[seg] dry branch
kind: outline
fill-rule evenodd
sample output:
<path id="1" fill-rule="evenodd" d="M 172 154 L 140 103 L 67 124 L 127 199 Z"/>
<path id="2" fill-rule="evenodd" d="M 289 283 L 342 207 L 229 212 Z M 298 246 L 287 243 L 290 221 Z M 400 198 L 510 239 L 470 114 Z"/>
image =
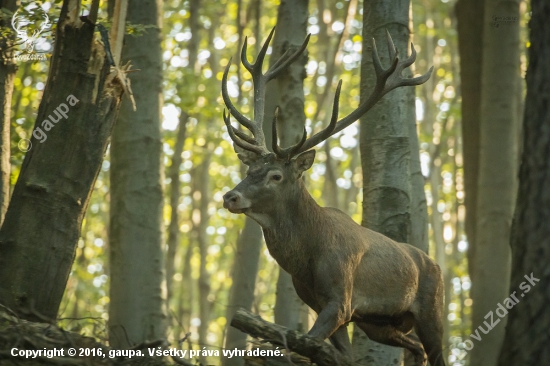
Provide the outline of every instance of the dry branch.
<path id="1" fill-rule="evenodd" d="M 342 365 L 340 366 L 352 365 L 352 362 L 331 345 L 317 338 L 265 321 L 261 317 L 243 309 L 238 309 L 231 322 L 232 326 L 254 337 L 268 340 L 272 343 L 286 344 L 290 350 L 307 357 L 320 366 L 327 366 Z"/>

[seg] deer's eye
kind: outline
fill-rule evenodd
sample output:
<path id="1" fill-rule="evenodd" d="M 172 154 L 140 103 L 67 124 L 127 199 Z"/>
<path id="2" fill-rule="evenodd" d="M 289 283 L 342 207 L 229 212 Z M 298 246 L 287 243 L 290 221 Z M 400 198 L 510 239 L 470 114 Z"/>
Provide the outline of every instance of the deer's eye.
<path id="1" fill-rule="evenodd" d="M 274 174 L 271 178 L 276 181 L 280 181 L 282 178 L 283 177 L 279 174 Z"/>

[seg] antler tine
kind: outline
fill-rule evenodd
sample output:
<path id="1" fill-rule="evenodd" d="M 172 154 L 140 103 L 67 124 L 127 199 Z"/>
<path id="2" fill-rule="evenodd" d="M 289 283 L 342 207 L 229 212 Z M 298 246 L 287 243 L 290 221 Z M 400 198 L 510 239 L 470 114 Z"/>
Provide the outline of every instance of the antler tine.
<path id="1" fill-rule="evenodd" d="M 379 88 L 385 86 L 385 82 L 395 71 L 399 63 L 399 59 L 397 55 L 397 51 L 393 54 L 394 57 L 390 59 L 391 63 L 390 67 L 388 69 L 384 70 L 381 64 L 376 45 L 374 37 L 372 40 L 373 54 L 372 58 L 374 63 L 377 80 L 375 87 L 375 92 Z M 396 49 L 390 36 L 388 40 L 388 50 L 390 54 L 392 53 L 391 48 Z"/>
<path id="2" fill-rule="evenodd" d="M 388 30 L 386 28 L 386 32 L 387 44 L 389 57 L 392 61 L 396 58 L 397 54 L 397 51 L 394 44 L 391 36 Z"/>
<path id="3" fill-rule="evenodd" d="M 231 59 L 230 59 L 224 71 L 222 79 L 222 97 L 231 114 L 237 119 L 237 121 L 252 132 L 255 137 L 255 127 L 252 121 L 251 121 L 239 112 L 233 104 L 229 96 L 227 88 L 227 80 L 228 74 L 231 64 Z"/>
<path id="4" fill-rule="evenodd" d="M 297 51 L 290 55 L 290 51 L 285 52 L 268 70 L 265 74 L 262 71 L 263 63 L 270 43 L 275 32 L 275 28 L 273 28 L 263 45 L 254 63 L 249 62 L 247 58 L 247 52 L 248 42 L 246 37 L 241 52 L 241 60 L 246 69 L 251 73 L 254 86 L 254 116 L 253 120 L 248 119 L 235 108 L 230 99 L 227 88 L 227 81 L 231 60 L 226 67 L 222 79 L 222 95 L 224 102 L 229 110 L 229 113 L 235 117 L 237 121 L 252 132 L 253 138 L 243 133 L 232 127 L 228 128 L 231 138 L 242 148 L 256 152 L 261 151 L 261 155 L 269 153 L 265 143 L 265 138 L 262 127 L 264 116 L 265 95 L 267 82 L 276 77 L 282 71 L 298 58 L 304 51 L 309 41 L 310 36 L 308 36 L 302 45 Z M 288 150 L 279 149 L 283 153 Z"/>
<path id="5" fill-rule="evenodd" d="M 236 131 L 231 124 L 230 119 L 230 112 L 226 116 L 226 111 L 224 108 L 223 115 L 224 122 L 227 128 L 228 133 L 230 137 L 235 144 L 243 149 L 254 152 L 261 155 L 265 153 L 264 149 L 260 146 L 255 145 L 247 141 L 244 141 L 239 138 L 235 132 Z"/>
<path id="6" fill-rule="evenodd" d="M 241 61 L 245 68 L 251 73 L 253 72 L 253 66 L 248 60 L 246 55 L 247 51 L 247 41 L 248 37 L 246 36 L 244 41 L 243 44 L 241 52 Z"/>
<path id="7" fill-rule="evenodd" d="M 406 68 L 410 66 L 415 62 L 417 54 L 413 43 L 411 41 L 411 55 L 406 59 L 402 61 L 403 68 Z"/>
<path id="8" fill-rule="evenodd" d="M 307 150 L 311 148 L 330 137 L 334 133 L 335 127 L 336 129 L 338 119 L 339 103 L 340 91 L 341 93 L 342 80 L 339 80 L 336 90 L 334 98 L 332 111 L 330 123 L 326 128 L 312 136 L 308 140 L 301 144 L 300 148 L 295 151 L 295 153 L 299 153 Z"/>
<path id="9" fill-rule="evenodd" d="M 306 50 L 311 34 L 308 34 L 306 38 L 300 48 L 293 53 L 290 57 L 286 58 L 286 57 L 290 50 L 287 50 L 275 63 L 266 73 L 267 81 L 271 80 L 275 78 L 302 54 Z"/>
<path id="10" fill-rule="evenodd" d="M 304 127 L 303 134 L 301 140 L 296 144 L 288 148 L 288 158 L 292 157 L 292 156 L 296 155 L 306 141 L 307 139 L 307 131 L 305 127 L 304 125 Z"/>
<path id="11" fill-rule="evenodd" d="M 370 96 L 356 109 L 347 116 L 336 122 L 331 121 L 331 124 L 324 130 L 316 134 L 306 141 L 297 153 L 308 150 L 332 135 L 344 129 L 357 120 L 374 106 L 385 94 L 394 89 L 401 86 L 413 86 L 422 84 L 428 80 L 433 70 L 433 65 L 425 74 L 415 78 L 403 79 L 400 73 L 406 68 L 413 64 L 416 58 L 416 52 L 413 45 L 411 55 L 406 59 L 400 62 L 393 42 L 391 36 L 388 31 L 387 36 L 387 43 L 391 64 L 389 68 L 385 69 L 382 67 L 374 38 L 372 41 L 372 54 L 373 64 L 376 76 L 376 84 Z M 335 99 L 335 107 L 338 105 Z M 334 117 L 334 107 L 333 109 L 333 119 Z M 334 127 L 330 126 L 334 123 Z"/>
<path id="12" fill-rule="evenodd" d="M 254 139 L 243 132 L 233 127 L 233 130 L 236 135 L 240 138 L 252 144 L 256 144 L 256 142 Z"/>
<path id="13" fill-rule="evenodd" d="M 280 158 L 284 158 L 284 151 L 279 147 L 278 142 L 277 122 L 279 110 L 279 107 L 276 107 L 272 122 L 272 149 L 275 154 Z"/>
<path id="14" fill-rule="evenodd" d="M 385 93 L 386 93 L 398 87 L 403 86 L 412 86 L 421 84 L 427 81 L 431 75 L 433 69 L 433 65 L 428 71 L 428 72 L 418 77 L 406 79 L 401 78 L 401 74 L 403 70 L 411 65 L 415 62 L 416 58 L 416 51 L 412 42 L 411 45 L 411 54 L 409 57 L 398 64 L 396 72 L 391 75 L 388 79 L 387 85 L 385 87 Z"/>
<path id="15" fill-rule="evenodd" d="M 258 77 L 262 75 L 262 68 L 265 56 L 267 52 L 270 43 L 275 31 L 275 27 L 273 27 L 273 28 L 268 36 L 261 49 L 253 66 L 255 72 L 259 73 Z"/>
<path id="16" fill-rule="evenodd" d="M 277 107 L 274 116 L 272 124 L 272 148 L 274 152 L 279 158 L 284 160 L 288 160 L 297 153 L 298 150 L 300 149 L 307 139 L 307 131 L 304 125 L 303 134 L 301 140 L 297 143 L 287 148 L 280 148 L 278 144 L 277 122 L 279 111 L 279 107 Z"/>

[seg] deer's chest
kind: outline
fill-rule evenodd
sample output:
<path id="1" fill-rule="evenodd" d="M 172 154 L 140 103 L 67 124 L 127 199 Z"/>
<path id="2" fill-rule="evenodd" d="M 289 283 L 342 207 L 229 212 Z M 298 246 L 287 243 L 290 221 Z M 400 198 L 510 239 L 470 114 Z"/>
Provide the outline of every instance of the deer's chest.
<path id="1" fill-rule="evenodd" d="M 308 253 L 303 242 L 297 237 L 290 235 L 278 235 L 269 231 L 264 230 L 264 235 L 269 253 L 283 269 L 294 277 L 305 279 L 310 276 L 311 253 Z"/>

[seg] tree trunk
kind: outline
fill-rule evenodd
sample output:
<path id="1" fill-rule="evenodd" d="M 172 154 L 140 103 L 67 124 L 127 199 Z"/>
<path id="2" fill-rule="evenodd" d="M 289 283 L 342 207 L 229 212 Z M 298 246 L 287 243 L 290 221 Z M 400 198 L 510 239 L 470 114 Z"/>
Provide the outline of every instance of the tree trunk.
<path id="1" fill-rule="evenodd" d="M 0 39 L 0 228 L 4 219 L 8 206 L 10 194 L 10 173 L 11 169 L 10 162 L 10 136 L 11 114 L 11 104 L 13 92 L 15 76 L 17 68 L 13 55 L 14 36 Z M 15 0 L 0 0 L 0 7 L 13 12 L 19 7 L 19 1 Z M 11 29 L 11 23 L 7 21 L 0 21 L 0 27 L 7 27 Z"/>
<path id="2" fill-rule="evenodd" d="M 307 60 L 307 51 L 288 67 L 289 68 L 276 79 L 278 91 L 278 103 L 279 109 L 278 128 L 280 139 L 280 146 L 287 147 L 299 141 L 302 137 L 305 123 L 304 100 L 303 81 L 306 76 L 305 67 Z M 282 0 L 278 10 L 277 27 L 273 43 L 273 49 L 272 60 L 276 60 L 288 49 L 298 49 L 306 38 L 308 13 L 308 0 Z M 277 283 L 277 294 L 274 312 L 275 316 L 275 322 L 288 328 L 296 330 L 300 329 L 300 314 L 303 304 L 296 293 L 290 275 L 279 267 L 279 277 Z M 273 115 L 268 108 L 268 103 L 266 103 L 265 121 L 271 120 Z"/>
<path id="3" fill-rule="evenodd" d="M 94 40 L 95 26 L 85 18 L 80 18 L 80 0 L 65 0 L 62 7 L 48 79 L 43 98 L 38 111 L 32 142 L 33 148 L 26 154 L 0 234 L 0 302 L 18 313 L 20 317 L 32 320 L 41 320 L 45 317 L 52 319 L 56 316 L 73 262 L 82 222 L 94 184 L 100 169 L 110 133 L 117 115 L 125 81 L 115 74 L 108 78 L 110 68 L 106 58 L 104 46 Z M 47 120 L 48 116 L 52 120 L 56 120 L 55 125 Z"/>
<path id="4" fill-rule="evenodd" d="M 412 91 L 409 96 L 411 98 L 409 102 L 410 115 L 408 119 L 409 123 L 409 137 L 411 154 L 410 159 L 411 199 L 410 207 L 411 217 L 411 229 L 410 244 L 427 253 L 429 249 L 428 230 L 428 217 L 427 204 L 424 185 L 426 180 L 422 174 L 420 160 L 420 153 L 415 113 L 415 108 L 414 89 L 410 88 Z"/>
<path id="5" fill-rule="evenodd" d="M 133 74 L 132 83 L 138 111 L 133 110 L 131 104 L 125 101 L 113 135 L 111 147 L 111 177 L 110 246 L 110 267 L 111 273 L 109 319 L 109 337 L 111 346 L 117 348 L 127 348 L 134 344 L 165 337 L 165 287 L 162 214 L 163 208 L 162 183 L 162 146 L 160 130 L 162 92 L 162 69 L 160 24 L 161 8 L 159 1 L 149 0 L 136 0 L 128 8 L 128 21 L 133 24 L 154 25 L 141 36 L 126 36 L 123 51 L 123 65 L 130 59 L 135 68 L 142 70 Z"/>
<path id="6" fill-rule="evenodd" d="M 360 146 L 363 175 L 363 214 L 362 225 L 385 235 L 398 242 L 409 243 L 411 238 L 411 161 L 411 125 L 415 122 L 410 120 L 415 115 L 410 113 L 410 103 L 414 103 L 414 88 L 400 88 L 388 94 L 361 119 Z M 376 78 L 371 58 L 372 46 L 370 40 L 374 37 L 380 50 L 384 50 L 386 42 L 386 29 L 390 32 L 399 54 L 407 55 L 410 36 L 409 27 L 409 0 L 392 1 L 379 0 L 364 3 L 363 14 L 363 56 L 361 64 L 361 100 L 365 100 L 374 88 Z M 353 338 L 353 349 L 357 365 L 374 365 L 381 366 L 401 364 L 403 356 L 402 349 L 387 346 L 368 340 L 364 333 L 355 326 Z M 381 62 L 386 68 L 389 64 L 387 52 L 380 51 Z"/>
<path id="7" fill-rule="evenodd" d="M 476 250 L 477 196 L 478 198 L 477 186 L 479 170 L 481 94 L 482 61 L 483 53 L 483 44 L 482 40 L 484 16 L 484 0 L 458 0 L 456 6 L 458 45 L 460 56 L 460 86 L 462 101 L 461 105 L 462 125 L 464 179 L 465 197 L 464 201 L 466 209 L 465 228 L 468 244 L 468 259 L 469 275 L 474 286 L 477 281 L 474 261 Z"/>
<path id="8" fill-rule="evenodd" d="M 250 310 L 254 300 L 254 293 L 262 241 L 262 232 L 260 226 L 254 221 L 247 219 L 244 227 L 238 238 L 232 275 L 233 283 L 230 291 L 228 307 L 227 306 L 226 317 L 228 323 L 226 340 L 225 345 L 225 349 L 246 349 L 246 344 L 247 335 L 229 324 L 235 313 L 239 308 Z M 242 357 L 234 357 L 230 358 L 223 358 L 222 363 L 225 366 L 232 366 L 243 365 L 243 361 Z"/>
<path id="9" fill-rule="evenodd" d="M 179 176 L 183 149 L 186 137 L 186 128 L 189 117 L 187 113 L 182 111 L 179 120 L 179 125 L 174 148 L 171 165 L 169 171 L 169 176 L 171 180 L 170 185 L 170 198 L 171 216 L 168 231 L 168 236 L 166 260 L 166 277 L 167 299 L 167 307 L 169 310 L 170 301 L 172 297 L 173 291 L 174 262 L 179 244 L 179 221 L 180 216 L 178 210 L 181 193 L 180 187 L 181 187 Z"/>
<path id="10" fill-rule="evenodd" d="M 517 86 L 519 71 L 519 21 L 494 24 L 493 17 L 512 17 L 519 18 L 519 1 L 485 0 L 482 63 L 480 145 L 478 184 L 476 242 L 474 262 L 475 280 L 472 284 L 471 295 L 473 301 L 472 312 L 472 332 L 489 328 L 484 322 L 488 313 L 494 310 L 496 305 L 509 295 L 510 259 L 510 231 L 516 191 L 517 155 Z M 470 350 L 471 366 L 489 366 L 496 365 L 499 351 L 503 341 L 506 318 L 501 322 Z"/>
<path id="11" fill-rule="evenodd" d="M 246 216 L 244 227 L 237 240 L 232 269 L 231 271 L 233 280 L 229 295 L 229 302 L 226 310 L 227 330 L 225 344 L 225 349 L 245 349 L 247 345 L 247 335 L 236 328 L 231 326 L 230 322 L 236 311 L 240 308 L 247 310 L 251 310 L 254 300 L 254 294 L 263 236 L 260 225 L 250 218 Z M 260 14 L 261 3 L 257 0 L 254 4 L 256 32 L 255 33 L 256 45 L 260 44 L 261 36 L 259 32 Z M 245 363 L 243 357 L 238 356 L 234 356 L 230 358 L 222 358 L 222 366 L 241 366 Z M 238 28 L 239 32 L 239 52 L 242 45 L 242 35 L 244 24 L 241 13 L 243 9 L 239 9 Z M 241 100 L 242 92 L 240 88 L 241 84 L 240 71 L 239 74 L 239 100 Z M 242 6 L 242 0 L 239 0 L 239 8 Z"/>
<path id="12" fill-rule="evenodd" d="M 530 31 L 529 64 L 526 77 L 527 91 L 523 124 L 523 150 L 519 178 L 519 187 L 511 239 L 512 257 L 512 268 L 510 293 L 516 293 L 520 302 L 509 312 L 505 336 L 498 364 L 502 366 L 509 365 L 550 365 L 550 333 L 548 329 L 550 321 L 550 273 L 547 268 L 550 257 L 550 210 L 550 162 L 548 158 L 550 150 L 550 115 L 548 107 L 550 103 L 550 26 L 547 19 L 550 12 L 550 5 L 549 1 L 533 0 L 531 3 L 532 17 L 529 24 Z"/>
<path id="13" fill-rule="evenodd" d="M 198 328 L 199 344 L 200 348 L 206 346 L 208 329 L 210 317 L 210 309 L 211 305 L 208 299 L 211 287 L 210 282 L 210 276 L 206 268 L 207 258 L 209 243 L 206 231 L 209 219 L 208 208 L 210 188 L 210 180 L 209 169 L 213 147 L 205 148 L 202 162 L 198 170 L 198 182 L 197 189 L 193 194 L 199 197 L 198 208 L 198 216 L 199 220 L 196 224 L 197 243 L 198 245 L 200 258 L 199 269 L 198 290 L 199 300 L 198 298 L 200 324 Z M 207 365 L 207 358 L 201 354 L 199 358 L 201 364 Z M 212 126 L 211 122 L 206 125 Z"/>

